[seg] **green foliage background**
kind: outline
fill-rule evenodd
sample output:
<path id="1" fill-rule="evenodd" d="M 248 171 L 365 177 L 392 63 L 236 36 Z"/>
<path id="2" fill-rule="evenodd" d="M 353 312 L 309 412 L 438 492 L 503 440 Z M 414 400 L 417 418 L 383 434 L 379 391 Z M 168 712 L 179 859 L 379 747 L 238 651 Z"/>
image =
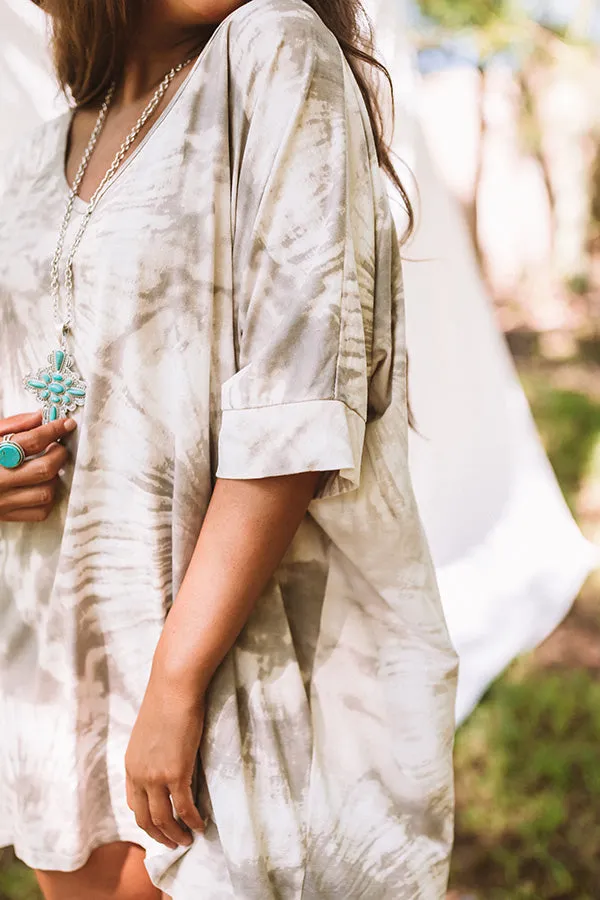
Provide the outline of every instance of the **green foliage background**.
<path id="1" fill-rule="evenodd" d="M 512 3 L 507 0 L 420 0 L 419 5 L 423 13 L 442 27 L 449 30 L 476 29 L 486 28 L 498 20 L 508 17 L 512 10 Z"/>

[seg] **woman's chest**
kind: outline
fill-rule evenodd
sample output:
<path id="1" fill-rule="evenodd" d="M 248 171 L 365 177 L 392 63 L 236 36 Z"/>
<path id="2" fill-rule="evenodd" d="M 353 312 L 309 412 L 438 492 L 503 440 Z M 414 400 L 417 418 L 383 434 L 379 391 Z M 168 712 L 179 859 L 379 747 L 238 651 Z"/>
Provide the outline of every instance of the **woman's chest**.
<path id="1" fill-rule="evenodd" d="M 170 159 L 138 158 L 139 165 L 128 167 L 106 191 L 91 216 L 86 215 L 87 205 L 77 200 L 66 228 L 53 291 L 53 265 L 68 198 L 65 177 L 57 173 L 30 191 L 15 189 L 0 216 L 0 346 L 10 369 L 15 364 L 14 383 L 18 387 L 24 371 L 36 371 L 54 345 L 61 323 L 72 318 L 70 346 L 80 374 L 90 384 L 107 382 L 114 395 L 147 405 L 168 406 L 192 384 L 195 391 L 208 384 L 213 345 L 229 346 L 220 333 L 229 326 L 221 311 L 231 305 L 231 252 L 228 184 L 215 184 L 207 169 L 190 171 L 182 154 Z M 67 288 L 66 261 L 74 247 L 72 297 Z M 234 359 L 220 359 L 226 375 Z"/>
<path id="2" fill-rule="evenodd" d="M 207 170 L 191 173 L 182 154 L 170 157 L 138 159 L 109 185 L 90 216 L 85 202 L 76 199 L 61 240 L 68 196 L 66 182 L 57 174 L 31 191 L 16 188 L 8 197 L 0 221 L 0 301 L 5 323 L 40 323 L 46 331 L 71 316 L 80 340 L 85 338 L 95 344 L 116 341 L 143 329 L 146 333 L 154 328 L 168 342 L 173 330 L 203 334 L 210 323 L 215 290 L 229 287 L 230 269 L 229 189 L 207 178 Z M 67 260 L 74 250 L 72 298 L 67 288 Z"/>

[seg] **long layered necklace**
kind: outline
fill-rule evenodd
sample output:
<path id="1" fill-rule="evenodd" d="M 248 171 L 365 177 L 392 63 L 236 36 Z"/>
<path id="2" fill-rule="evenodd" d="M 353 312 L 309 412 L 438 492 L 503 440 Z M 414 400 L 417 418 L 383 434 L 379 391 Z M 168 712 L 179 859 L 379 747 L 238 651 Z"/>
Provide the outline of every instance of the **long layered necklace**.
<path id="1" fill-rule="evenodd" d="M 193 56 L 170 70 L 158 87 L 134 126 L 121 145 L 112 163 L 90 200 L 65 263 L 65 297 L 64 312 L 61 312 L 60 263 L 75 202 L 79 195 L 79 190 L 107 116 L 114 95 L 116 84 L 111 85 L 102 104 L 93 130 L 70 191 L 51 268 L 51 292 L 54 320 L 58 335 L 57 348 L 51 351 L 47 358 L 48 364 L 25 378 L 23 383 L 26 389 L 35 395 L 42 407 L 44 424 L 68 415 L 85 404 L 87 385 L 83 378 L 78 374 L 73 357 L 69 352 L 69 339 L 73 331 L 74 303 L 74 259 L 104 189 L 113 178 L 142 129 L 156 110 L 175 76 L 193 61 Z"/>

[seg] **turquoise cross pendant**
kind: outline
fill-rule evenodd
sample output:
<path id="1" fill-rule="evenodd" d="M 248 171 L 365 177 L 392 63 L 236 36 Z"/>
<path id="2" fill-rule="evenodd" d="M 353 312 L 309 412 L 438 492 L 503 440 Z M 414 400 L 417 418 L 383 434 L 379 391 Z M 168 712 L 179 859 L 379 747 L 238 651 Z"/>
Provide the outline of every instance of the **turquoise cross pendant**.
<path id="1" fill-rule="evenodd" d="M 86 396 L 86 385 L 73 368 L 74 364 L 72 359 L 64 350 L 54 350 L 48 357 L 48 366 L 41 368 L 35 373 L 25 378 L 23 384 L 30 393 L 34 394 L 42 406 L 44 424 L 66 416 L 77 408 L 84 405 Z"/>

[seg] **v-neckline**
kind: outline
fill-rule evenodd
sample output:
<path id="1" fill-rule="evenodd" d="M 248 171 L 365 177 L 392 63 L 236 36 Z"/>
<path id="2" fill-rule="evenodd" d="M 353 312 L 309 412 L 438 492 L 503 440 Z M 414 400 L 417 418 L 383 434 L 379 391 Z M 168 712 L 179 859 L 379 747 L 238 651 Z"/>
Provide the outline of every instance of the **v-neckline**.
<path id="1" fill-rule="evenodd" d="M 105 186 L 101 192 L 100 197 L 119 180 L 122 174 L 138 156 L 142 150 L 179 100 L 198 69 L 209 47 L 217 34 L 230 17 L 228 16 L 223 21 L 219 23 L 193 64 L 189 72 L 177 89 L 167 104 L 127 158 L 123 162 L 113 177 Z M 73 121 L 76 110 L 71 110 L 64 115 L 64 122 L 61 131 L 59 144 L 60 148 L 61 172 L 61 181 L 64 191 L 68 197 L 72 189 L 66 174 L 67 153 Z M 74 200 L 73 211 L 82 214 L 88 210 L 89 202 L 78 196 Z"/>

